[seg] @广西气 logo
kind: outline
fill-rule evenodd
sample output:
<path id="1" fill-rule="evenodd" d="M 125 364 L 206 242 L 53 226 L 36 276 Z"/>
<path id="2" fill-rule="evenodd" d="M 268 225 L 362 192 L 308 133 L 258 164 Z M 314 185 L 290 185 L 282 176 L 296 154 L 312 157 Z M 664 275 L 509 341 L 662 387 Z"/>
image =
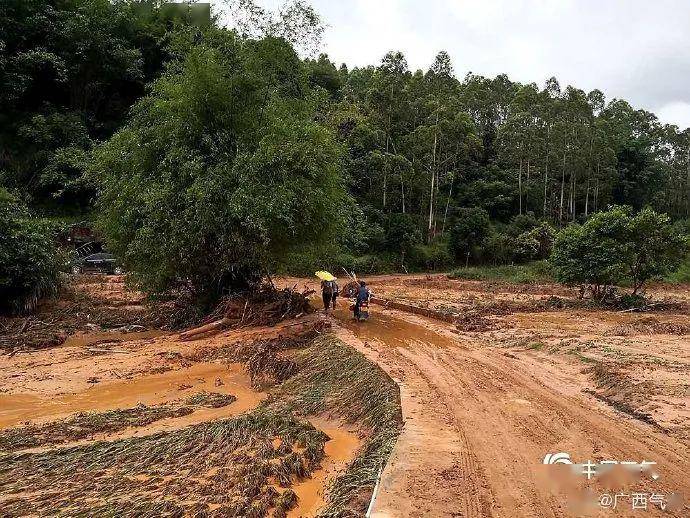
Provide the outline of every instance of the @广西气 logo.
<path id="1" fill-rule="evenodd" d="M 549 465 L 554 464 L 572 464 L 570 456 L 568 453 L 561 452 L 561 453 L 553 453 L 546 454 L 543 460 L 543 464 Z"/>

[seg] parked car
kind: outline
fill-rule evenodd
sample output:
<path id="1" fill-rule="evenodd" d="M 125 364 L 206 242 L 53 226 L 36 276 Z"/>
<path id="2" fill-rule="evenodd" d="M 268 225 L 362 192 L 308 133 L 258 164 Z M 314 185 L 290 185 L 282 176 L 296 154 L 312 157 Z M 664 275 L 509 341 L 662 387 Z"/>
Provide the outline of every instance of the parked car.
<path id="1" fill-rule="evenodd" d="M 85 273 L 97 273 L 114 274 L 119 275 L 123 273 L 123 269 L 118 264 L 117 260 L 114 255 L 107 253 L 97 253 L 75 259 L 72 264 L 72 271 L 74 274 Z"/>

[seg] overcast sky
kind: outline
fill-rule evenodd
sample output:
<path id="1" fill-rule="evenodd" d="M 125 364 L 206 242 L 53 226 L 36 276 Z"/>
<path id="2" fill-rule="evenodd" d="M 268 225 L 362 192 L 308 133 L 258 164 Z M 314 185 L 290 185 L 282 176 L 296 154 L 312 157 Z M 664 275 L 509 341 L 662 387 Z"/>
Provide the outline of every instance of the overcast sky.
<path id="1" fill-rule="evenodd" d="M 338 64 L 345 62 L 349 67 L 377 64 L 388 50 L 403 50 L 411 69 L 421 68 L 426 70 L 439 50 L 449 51 L 457 76 L 462 79 L 468 71 L 491 77 L 504 72 L 513 80 L 542 85 L 547 78 L 555 75 L 563 87 L 568 84 L 587 90 L 598 88 L 610 99 L 616 97 L 628 100 L 633 106 L 653 111 L 664 122 L 676 124 L 683 128 L 690 126 L 690 0 L 311 0 L 328 25 L 323 41 L 324 51 Z M 280 0 L 256 0 L 260 5 L 273 6 L 280 4 Z"/>

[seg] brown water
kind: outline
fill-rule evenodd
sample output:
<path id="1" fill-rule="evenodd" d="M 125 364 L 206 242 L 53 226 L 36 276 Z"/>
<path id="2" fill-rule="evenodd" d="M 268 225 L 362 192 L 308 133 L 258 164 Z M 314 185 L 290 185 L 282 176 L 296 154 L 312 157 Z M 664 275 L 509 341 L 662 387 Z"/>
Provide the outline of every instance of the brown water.
<path id="1" fill-rule="evenodd" d="M 266 395 L 251 389 L 249 379 L 242 366 L 238 364 L 223 365 L 216 363 L 198 363 L 184 369 L 144 376 L 136 379 L 101 383 L 80 392 L 55 396 L 51 398 L 28 394 L 0 394 L 0 428 L 14 426 L 27 421 L 40 422 L 61 418 L 77 412 L 94 411 L 101 411 L 133 407 L 140 403 L 148 405 L 158 404 L 178 399 L 185 399 L 191 395 L 203 391 L 236 395 L 237 400 L 223 410 L 224 416 L 238 414 L 256 407 Z M 220 379 L 223 384 L 215 387 L 215 379 Z"/>
<path id="2" fill-rule="evenodd" d="M 310 419 L 313 425 L 327 434 L 331 438 L 324 446 L 326 456 L 321 462 L 321 469 L 314 472 L 310 478 L 294 484 L 292 488 L 299 498 L 297 507 L 288 513 L 288 517 L 316 516 L 318 512 L 325 504 L 325 492 L 329 481 L 336 476 L 338 472 L 344 469 L 354 458 L 361 445 L 361 441 L 356 433 L 341 426 L 336 422 L 319 419 Z"/>
<path id="3" fill-rule="evenodd" d="M 341 325 L 349 330 L 362 341 L 375 340 L 391 347 L 406 347 L 422 344 L 432 344 L 436 347 L 458 347 L 458 341 L 442 335 L 420 324 L 398 318 L 376 306 L 370 306 L 370 319 L 362 323 L 355 321 L 352 317 L 352 313 L 343 309 L 337 309 L 332 314 L 339 320 Z"/>

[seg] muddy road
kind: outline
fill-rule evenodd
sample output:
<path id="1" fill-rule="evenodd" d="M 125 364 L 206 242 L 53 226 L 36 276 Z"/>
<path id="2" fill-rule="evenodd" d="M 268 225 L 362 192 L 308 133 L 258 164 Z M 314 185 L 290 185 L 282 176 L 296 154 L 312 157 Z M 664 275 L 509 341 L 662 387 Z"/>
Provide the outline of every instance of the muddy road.
<path id="1" fill-rule="evenodd" d="M 656 286 L 651 292 L 663 309 L 641 314 L 583 306 L 572 291 L 556 285 L 522 285 L 449 280 L 442 276 L 372 276 L 369 284 L 383 305 L 372 305 L 370 322 L 353 323 L 345 300 L 335 312 L 311 314 L 303 324 L 287 321 L 274 326 L 228 330 L 190 342 L 160 328 L 138 294 L 127 291 L 120 279 L 85 278 L 68 300 L 52 303 L 34 318 L 4 322 L 7 347 L 0 361 L 0 451 L 0 466 L 9 472 L 4 492 L 0 475 L 0 515 L 23 516 L 36 506 L 76 513 L 83 504 L 136 502 L 144 516 L 161 502 L 220 516 L 239 504 L 221 499 L 232 487 L 223 475 L 256 457 L 241 452 L 254 444 L 272 455 L 283 455 L 280 440 L 252 442 L 235 451 L 226 451 L 227 442 L 194 444 L 205 430 L 226 431 L 223 423 L 236 418 L 251 425 L 274 393 L 254 386 L 245 364 L 223 355 L 243 345 L 288 336 L 325 319 L 333 325 L 322 337 L 336 342 L 283 352 L 286 360 L 307 352 L 305 384 L 292 386 L 306 405 L 326 389 L 340 395 L 368 369 L 375 374 L 364 391 L 351 393 L 350 411 L 357 407 L 356 400 L 382 399 L 376 388 L 389 384 L 395 392 L 395 416 L 379 425 L 377 433 L 395 428 L 383 459 L 387 459 L 371 511 L 377 517 L 684 516 L 690 515 L 690 287 Z M 373 432 L 337 416 L 337 407 L 307 414 L 313 429 L 299 425 L 302 434 L 327 433 L 323 459 L 308 476 L 293 478 L 291 487 L 298 499 L 287 516 L 316 516 L 327 503 L 329 487 L 366 451 Z M 567 453 L 575 463 L 612 461 L 657 463 L 638 479 L 622 476 L 588 479 L 581 471 L 568 477 L 541 464 L 546 454 Z M 124 479 L 103 469 L 90 476 L 94 455 L 104 455 L 103 462 L 122 444 L 141 449 L 142 458 L 122 452 L 123 462 L 108 469 L 129 471 Z M 351 497 L 360 511 L 368 506 L 373 484 Z M 147 461 L 148 451 L 165 451 L 179 447 L 181 456 Z M 316 288 L 310 279 L 280 279 L 281 285 Z M 82 474 L 61 458 L 88 459 Z M 369 368 L 344 351 L 361 351 Z M 228 404 L 197 404 L 212 396 Z M 186 473 L 201 464 L 210 469 L 201 473 Z M 405 311 L 384 306 L 390 300 Z M 328 396 L 324 408 L 340 397 Z M 196 451 L 210 453 L 200 461 Z M 362 470 L 374 476 L 379 468 Z"/>
<path id="2" fill-rule="evenodd" d="M 690 516 L 690 440 L 690 341 L 687 328 L 690 321 L 684 305 L 688 290 L 656 288 L 656 294 L 680 301 L 676 310 L 651 314 L 573 308 L 551 310 L 540 302 L 555 295 L 571 301 L 575 295 L 558 286 L 499 286 L 437 278 L 395 276 L 373 278 L 370 284 L 377 297 L 400 300 L 425 308 L 452 307 L 478 312 L 485 325 L 471 328 L 400 311 L 373 305 L 371 321 L 355 324 L 344 304 L 332 314 L 339 325 L 338 336 L 381 366 L 400 386 L 405 427 L 384 472 L 372 516 L 572 516 L 582 514 L 595 516 L 662 515 Z M 568 452 L 573 462 L 656 462 L 657 480 L 646 473 L 638 480 L 589 480 L 581 473 L 564 484 L 558 484 L 542 462 L 547 453 Z M 608 502 L 608 495 L 618 496 L 615 509 Z M 516 310 L 506 310 L 506 303 L 515 304 Z"/>

